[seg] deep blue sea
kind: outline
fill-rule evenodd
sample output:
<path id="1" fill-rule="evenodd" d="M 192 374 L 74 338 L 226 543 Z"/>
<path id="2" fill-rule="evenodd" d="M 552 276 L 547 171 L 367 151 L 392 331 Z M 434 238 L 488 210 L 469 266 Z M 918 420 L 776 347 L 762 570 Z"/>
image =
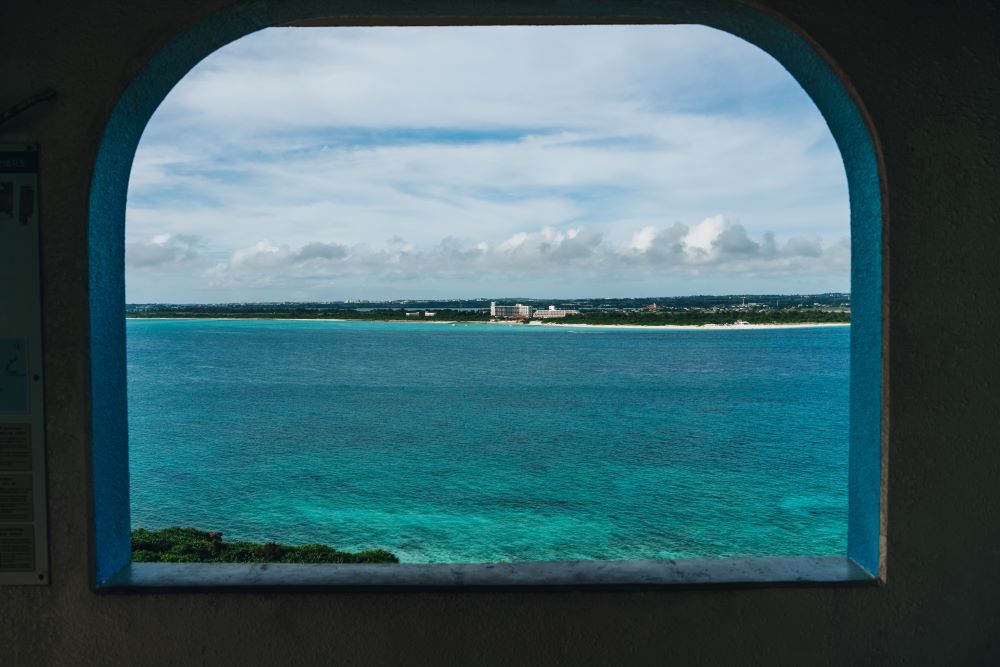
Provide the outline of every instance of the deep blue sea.
<path id="1" fill-rule="evenodd" d="M 132 527 L 192 526 L 223 533 L 227 539 L 329 544 L 343 549 L 386 548 L 406 562 L 475 562 L 545 560 L 678 558 L 710 556 L 839 554 L 846 552 L 849 326 L 761 330 L 657 330 L 374 322 L 129 320 L 127 324 Z"/>

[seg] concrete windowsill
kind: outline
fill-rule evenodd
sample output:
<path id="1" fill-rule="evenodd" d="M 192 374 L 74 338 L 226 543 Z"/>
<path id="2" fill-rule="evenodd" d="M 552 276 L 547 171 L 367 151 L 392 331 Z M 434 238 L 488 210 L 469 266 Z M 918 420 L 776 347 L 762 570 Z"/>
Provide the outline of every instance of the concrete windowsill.
<path id="1" fill-rule="evenodd" d="M 619 561 L 580 561 L 480 564 L 277 564 L 132 563 L 98 586 L 101 591 L 160 590 L 276 589 L 385 590 L 464 589 L 549 589 L 753 587 L 776 585 L 834 585 L 875 583 L 876 579 L 846 556 L 821 557 L 768 557 L 708 559 Z"/>

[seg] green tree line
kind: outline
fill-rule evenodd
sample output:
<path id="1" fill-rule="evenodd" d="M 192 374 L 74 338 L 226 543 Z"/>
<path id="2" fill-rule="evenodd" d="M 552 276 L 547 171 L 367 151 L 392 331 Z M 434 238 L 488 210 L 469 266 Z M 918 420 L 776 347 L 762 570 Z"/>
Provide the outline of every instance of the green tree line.
<path id="1" fill-rule="evenodd" d="M 272 562 L 285 563 L 399 563 L 398 558 L 389 551 L 377 549 L 354 552 L 342 551 L 326 545 L 314 544 L 295 546 L 273 542 L 259 543 L 244 541 L 225 542 L 220 532 L 208 532 L 193 528 L 171 527 L 160 530 L 136 529 L 131 534 L 133 562 L 171 562 L 176 563 L 193 562 L 230 563 Z"/>
<path id="2" fill-rule="evenodd" d="M 766 310 L 747 312 L 724 311 L 716 312 L 690 311 L 648 312 L 590 311 L 552 321 L 567 324 L 601 324 L 658 325 L 677 325 L 732 324 L 738 320 L 754 324 L 850 323 L 850 312 L 792 308 L 779 310 Z"/>

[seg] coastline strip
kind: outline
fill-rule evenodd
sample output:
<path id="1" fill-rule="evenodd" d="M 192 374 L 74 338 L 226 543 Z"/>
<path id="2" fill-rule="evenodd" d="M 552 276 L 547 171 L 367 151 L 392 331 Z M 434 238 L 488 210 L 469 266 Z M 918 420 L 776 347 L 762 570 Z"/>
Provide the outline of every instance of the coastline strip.
<path id="1" fill-rule="evenodd" d="M 850 327 L 850 322 L 781 323 L 765 324 L 716 324 L 712 323 L 683 325 L 669 324 L 642 325 L 638 324 L 567 324 L 552 322 L 530 322 L 526 324 L 498 321 L 473 321 L 467 322 L 435 320 L 370 320 L 350 318 L 287 318 L 265 317 L 142 317 L 126 316 L 126 320 L 187 321 L 284 321 L 307 322 L 369 322 L 438 325 L 458 324 L 465 325 L 497 325 L 523 327 L 544 327 L 655 330 L 704 330 L 721 331 L 783 329 L 827 327 Z"/>

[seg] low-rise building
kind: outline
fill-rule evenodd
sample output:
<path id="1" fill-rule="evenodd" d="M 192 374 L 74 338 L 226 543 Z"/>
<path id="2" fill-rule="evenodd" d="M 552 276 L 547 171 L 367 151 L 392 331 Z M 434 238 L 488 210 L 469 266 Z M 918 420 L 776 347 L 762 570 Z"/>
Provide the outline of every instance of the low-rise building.
<path id="1" fill-rule="evenodd" d="M 581 311 L 568 309 L 558 309 L 553 305 L 549 305 L 547 310 L 535 310 L 532 316 L 537 319 L 552 318 L 560 318 L 565 317 L 568 315 L 576 315 Z"/>

